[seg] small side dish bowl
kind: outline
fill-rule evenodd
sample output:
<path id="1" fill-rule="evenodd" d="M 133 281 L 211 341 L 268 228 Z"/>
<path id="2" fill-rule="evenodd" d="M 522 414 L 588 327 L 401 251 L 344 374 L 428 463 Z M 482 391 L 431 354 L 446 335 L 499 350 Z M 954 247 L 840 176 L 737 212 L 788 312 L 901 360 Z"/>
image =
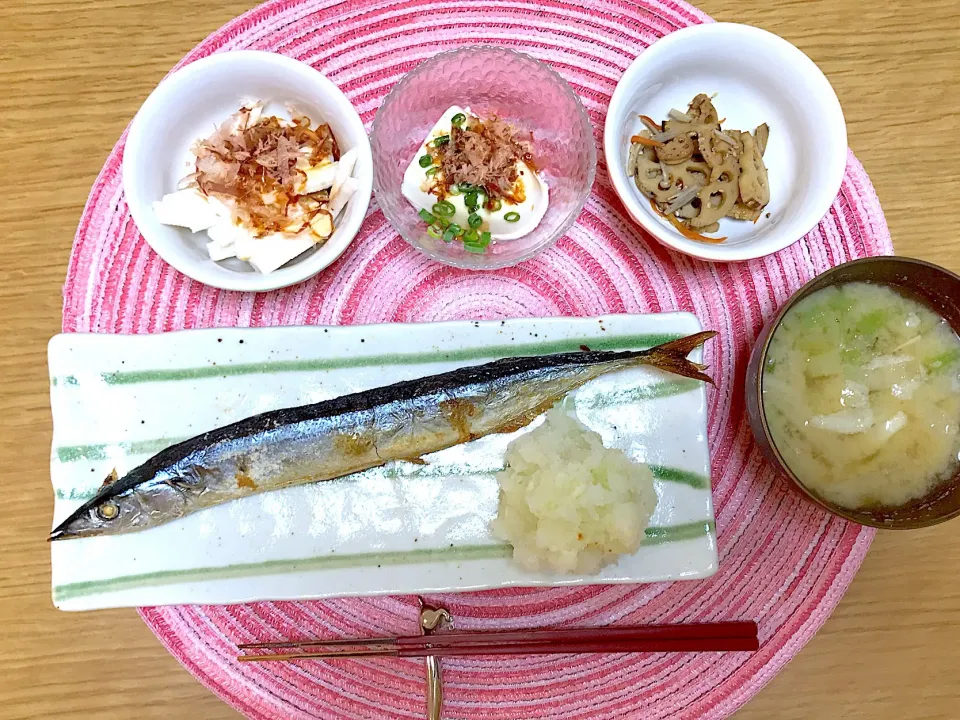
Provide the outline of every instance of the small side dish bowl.
<path id="1" fill-rule="evenodd" d="M 631 217 L 664 245 L 691 256 L 714 261 L 737 261 L 769 255 L 791 245 L 816 226 L 836 197 L 845 171 L 847 146 L 845 122 L 837 96 L 819 68 L 801 51 L 778 36 L 751 26 L 723 23 L 692 26 L 670 34 L 646 49 L 629 67 L 617 85 L 608 110 L 604 132 L 605 157 L 612 184 Z M 711 244 L 685 238 L 665 220 L 657 216 L 625 169 L 631 137 L 645 128 L 638 115 L 644 113 L 660 123 L 674 107 L 682 112 L 698 93 L 717 94 L 714 102 L 725 127 L 748 131 L 765 122 L 771 130 L 763 162 L 768 168 L 771 200 L 757 223 L 723 219 L 717 237 L 728 237 L 723 243 Z"/>
<path id="2" fill-rule="evenodd" d="M 771 339 L 784 318 L 798 303 L 819 290 L 852 282 L 864 282 L 888 286 L 921 300 L 947 321 L 956 333 L 960 334 L 960 276 L 930 263 L 910 258 L 885 256 L 860 259 L 837 266 L 821 274 L 799 289 L 766 325 L 754 346 L 748 366 L 746 380 L 746 406 L 752 430 L 762 450 L 797 491 L 832 513 L 861 524 L 886 529 L 914 529 L 934 525 L 960 515 L 960 469 L 956 470 L 951 478 L 938 484 L 923 497 L 902 506 L 864 509 L 851 509 L 825 499 L 811 490 L 792 472 L 773 439 L 764 410 L 763 389 L 763 369 L 766 365 Z"/>
<path id="3" fill-rule="evenodd" d="M 390 223 L 408 243 L 435 260 L 460 268 L 482 270 L 511 266 L 528 259 L 550 246 L 572 226 L 587 200 L 595 176 L 596 154 L 592 128 L 583 106 L 571 87 L 550 67 L 528 56 L 508 49 L 488 46 L 473 46 L 438 54 L 422 63 L 395 85 L 376 115 L 371 136 L 374 161 L 374 192 L 378 203 Z M 455 105 L 468 108 L 479 116 L 496 115 L 519 130 L 533 132 L 534 160 L 550 191 L 547 213 L 533 231 L 517 239 L 495 242 L 482 254 L 469 253 L 460 242 L 446 242 L 427 233 L 427 226 L 401 192 L 404 172 L 430 130 L 447 109 Z"/>
<path id="4" fill-rule="evenodd" d="M 255 51 L 238 51 L 216 54 L 189 64 L 163 80 L 141 107 L 130 128 L 123 156 L 123 182 L 127 203 L 141 235 L 164 260 L 184 274 L 207 285 L 228 290 L 267 291 L 301 282 L 323 270 L 341 255 L 357 233 L 367 211 L 372 187 L 372 162 L 369 142 L 359 115 L 339 88 L 311 66 L 278 54 Z M 263 275 L 237 258 L 214 263 L 205 249 L 206 235 L 159 223 L 151 204 L 177 189 L 179 181 L 194 168 L 191 147 L 247 103 L 263 100 L 266 114 L 286 115 L 288 104 L 314 121 L 329 124 L 342 152 L 356 148 L 358 157 L 354 174 L 360 185 L 329 240 L 269 274 Z"/>

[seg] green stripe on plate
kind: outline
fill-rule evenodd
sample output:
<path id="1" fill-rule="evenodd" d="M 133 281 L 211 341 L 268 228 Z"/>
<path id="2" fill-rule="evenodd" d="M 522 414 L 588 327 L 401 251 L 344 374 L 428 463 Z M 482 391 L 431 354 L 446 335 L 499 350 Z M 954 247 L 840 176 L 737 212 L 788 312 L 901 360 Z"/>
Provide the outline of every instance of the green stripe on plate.
<path id="1" fill-rule="evenodd" d="M 407 463 L 398 463 L 394 465 L 366 470 L 362 474 L 378 474 L 390 479 L 403 479 L 419 478 L 492 476 L 504 467 L 465 467 L 457 465 L 418 465 Z M 655 478 L 663 481 L 681 483 L 696 489 L 709 489 L 710 483 L 709 478 L 698 473 L 660 465 L 649 465 L 650 469 Z M 99 485 L 55 490 L 55 497 L 60 500 L 85 501 L 94 496 L 99 489 Z"/>
<path id="2" fill-rule="evenodd" d="M 53 593 L 55 601 L 64 601 L 81 597 L 138 588 L 159 586 L 196 581 L 206 581 L 323 570 L 391 565 L 405 565 L 435 562 L 451 562 L 510 558 L 513 549 L 508 545 L 471 545 L 457 547 L 390 552 L 361 553 L 337 555 L 333 554 L 309 558 L 246 563 L 217 567 L 162 571 L 124 576 L 109 579 L 77 582 L 54 586 Z M 698 538 L 714 533 L 714 523 L 710 521 L 699 521 L 676 526 L 652 527 L 646 529 L 643 545 L 655 545 Z"/>
<path id="3" fill-rule="evenodd" d="M 345 358 L 331 358 L 216 365 L 168 370 L 162 369 L 102 373 L 101 378 L 109 385 L 115 385 L 200 379 L 264 373 L 289 372 L 302 372 L 390 365 L 409 365 L 442 362 L 471 361 L 504 357 L 548 354 L 579 351 L 582 345 L 587 344 L 591 350 L 618 350 L 646 348 L 684 337 L 677 334 L 634 334 L 585 339 L 568 339 L 530 343 L 494 345 L 453 350 L 404 354 L 393 353 Z M 59 384 L 58 379 L 54 377 L 54 384 Z"/>
<path id="4" fill-rule="evenodd" d="M 127 456 L 146 454 L 153 455 L 168 447 L 190 438 L 157 438 L 131 442 L 62 446 L 57 447 L 55 451 L 59 461 L 65 463 L 83 460 L 104 460 L 114 451 L 118 451 Z"/>
<path id="5" fill-rule="evenodd" d="M 709 489 L 710 485 L 710 480 L 707 476 L 694 472 L 666 466 L 656 465 L 650 465 L 649 467 L 654 476 L 661 481 L 675 482 L 687 485 L 696 489 Z"/>
<path id="6" fill-rule="evenodd" d="M 578 397 L 576 401 L 577 407 L 589 409 L 618 404 L 625 404 L 663 398 L 697 390 L 703 387 L 703 383 L 693 380 L 678 380 L 658 383 L 611 392 L 600 392 Z"/>
<path id="7" fill-rule="evenodd" d="M 679 525 L 671 526 L 648 527 L 645 531 L 644 546 L 656 545 L 693 539 L 708 535 L 715 535 L 715 523 L 712 519 L 705 521 L 696 521 Z"/>

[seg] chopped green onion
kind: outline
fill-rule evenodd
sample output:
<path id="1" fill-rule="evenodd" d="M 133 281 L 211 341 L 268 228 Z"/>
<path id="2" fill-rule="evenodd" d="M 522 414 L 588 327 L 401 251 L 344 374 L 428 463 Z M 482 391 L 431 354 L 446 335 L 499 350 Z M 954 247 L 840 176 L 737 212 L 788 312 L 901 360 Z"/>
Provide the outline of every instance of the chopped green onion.
<path id="1" fill-rule="evenodd" d="M 443 234 L 442 229 L 434 225 L 430 225 L 427 229 L 428 234 L 432 237 L 437 239 L 441 239 Z"/>
<path id="2" fill-rule="evenodd" d="M 451 226 L 443 233 L 442 240 L 446 242 L 452 242 L 458 235 L 453 231 L 453 227 Z"/>
<path id="3" fill-rule="evenodd" d="M 438 166 L 433 166 L 426 171 L 426 174 L 428 177 L 436 175 L 440 170 L 441 168 Z"/>
<path id="4" fill-rule="evenodd" d="M 458 188 L 463 192 L 468 192 L 474 189 L 473 184 L 466 182 L 462 182 L 458 184 Z"/>
<path id="5" fill-rule="evenodd" d="M 459 189 L 456 185 L 454 185 L 450 187 L 448 191 L 449 195 L 453 196 L 457 196 L 461 195 L 461 191 Z"/>
<path id="6" fill-rule="evenodd" d="M 498 212 L 502 207 L 502 201 L 498 198 L 490 201 L 490 208 L 492 212 Z"/>
<path id="7" fill-rule="evenodd" d="M 463 124 L 466 120 L 466 115 L 462 113 L 457 113 L 452 117 L 451 122 L 454 126 L 459 126 Z"/>
<path id="8" fill-rule="evenodd" d="M 509 212 L 504 215 L 504 220 L 508 222 L 514 223 L 520 221 L 520 214 L 516 212 Z"/>
<path id="9" fill-rule="evenodd" d="M 475 191 L 471 191 L 466 194 L 465 199 L 465 203 L 468 208 L 472 211 L 479 205 L 479 194 Z"/>
<path id="10" fill-rule="evenodd" d="M 433 156 L 426 154 L 419 157 L 419 165 L 423 168 L 427 168 L 434 164 Z"/>
<path id="11" fill-rule="evenodd" d="M 437 217 L 434 224 L 444 230 L 449 227 L 451 223 L 447 218 Z"/>
<path id="12" fill-rule="evenodd" d="M 434 148 L 438 148 L 450 142 L 450 135 L 443 135 L 434 139 L 431 144 Z"/>
<path id="13" fill-rule="evenodd" d="M 476 230 L 470 230 L 463 237 L 464 247 L 468 252 L 475 253 L 483 253 L 490 244 L 492 240 L 491 232 L 487 231 L 483 231 L 478 234 Z"/>
<path id="14" fill-rule="evenodd" d="M 462 227 L 455 223 L 451 223 L 447 229 L 453 232 L 455 236 L 460 236 L 464 232 Z"/>
<path id="15" fill-rule="evenodd" d="M 469 215 L 468 219 L 468 223 L 471 228 L 478 228 L 483 222 L 482 218 L 474 213 Z"/>
<path id="16" fill-rule="evenodd" d="M 456 209 L 454 205 L 447 201 L 440 201 L 432 206 L 432 212 L 437 215 L 443 217 L 451 217 L 456 213 Z"/>
<path id="17" fill-rule="evenodd" d="M 424 209 L 420 209 L 418 214 L 421 219 L 428 224 L 433 224 L 436 219 L 434 215 Z"/>

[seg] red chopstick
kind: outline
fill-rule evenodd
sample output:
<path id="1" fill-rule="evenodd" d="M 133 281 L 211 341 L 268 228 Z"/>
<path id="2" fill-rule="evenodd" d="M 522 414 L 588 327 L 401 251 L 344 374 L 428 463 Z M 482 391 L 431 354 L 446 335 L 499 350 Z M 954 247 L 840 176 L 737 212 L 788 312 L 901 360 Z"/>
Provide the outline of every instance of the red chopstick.
<path id="1" fill-rule="evenodd" d="M 554 642 L 643 641 L 656 641 L 740 638 L 757 638 L 757 627 L 755 622 L 730 622 L 724 623 L 670 625 L 657 625 L 629 627 L 582 628 L 440 634 L 427 637 L 421 636 L 397 638 L 397 644 L 403 646 L 428 645 L 434 647 L 445 647 L 478 644 L 508 644 L 534 642 L 545 643 Z"/>
<path id="2" fill-rule="evenodd" d="M 311 647 L 375 645 L 387 644 L 398 645 L 458 645 L 476 643 L 487 644 L 497 642 L 506 643 L 536 641 L 588 641 L 600 638 L 633 639 L 694 638 L 740 638 L 757 636 L 757 624 L 751 621 L 734 621 L 713 623 L 584 628 L 549 629 L 461 633 L 448 633 L 428 636 L 382 637 L 363 639 L 335 639 L 331 640 L 315 639 L 295 641 L 278 641 L 241 644 L 237 647 L 242 650 Z"/>
<path id="3" fill-rule="evenodd" d="M 687 639 L 625 640 L 594 640 L 590 642 L 577 642 L 494 644 L 477 644 L 434 647 L 418 646 L 398 648 L 397 657 L 418 657 L 427 655 L 446 656 L 591 653 L 666 652 L 707 652 L 730 651 L 755 651 L 759 647 L 757 638 L 685 638 Z"/>
<path id="4" fill-rule="evenodd" d="M 759 647 L 756 624 L 751 622 L 603 628 L 464 633 L 358 640 L 315 640 L 241 645 L 239 649 L 292 649 L 328 647 L 341 649 L 321 651 L 303 651 L 272 655 L 241 655 L 238 659 L 248 662 L 381 656 L 394 657 L 543 654 L 588 653 L 754 651 Z"/>

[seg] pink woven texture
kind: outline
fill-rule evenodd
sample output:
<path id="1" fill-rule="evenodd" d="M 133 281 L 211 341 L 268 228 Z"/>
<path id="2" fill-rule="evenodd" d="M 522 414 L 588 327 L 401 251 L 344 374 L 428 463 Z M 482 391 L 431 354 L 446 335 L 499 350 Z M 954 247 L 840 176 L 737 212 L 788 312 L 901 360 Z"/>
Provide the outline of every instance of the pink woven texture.
<path id="1" fill-rule="evenodd" d="M 574 228 L 551 249 L 519 267 L 477 274 L 435 264 L 413 250 L 387 225 L 375 202 L 355 242 L 334 266 L 302 285 L 266 294 L 238 294 L 205 287 L 177 273 L 154 254 L 138 234 L 127 209 L 120 183 L 122 138 L 96 181 L 78 230 L 64 291 L 64 331 L 139 333 L 203 327 L 404 322 L 457 319 L 691 311 L 722 335 L 706 350 L 718 387 L 709 393 L 709 431 L 720 556 L 719 574 L 707 581 L 649 585 L 494 591 L 429 597 L 450 608 L 460 629 L 478 629 L 757 619 L 763 647 L 755 654 L 569 656 L 445 661 L 446 717 L 497 720 L 536 718 L 725 718 L 747 701 L 810 639 L 839 601 L 866 553 L 874 532 L 830 516 L 788 491 L 755 446 L 743 413 L 743 379 L 749 350 L 765 319 L 806 279 L 845 260 L 893 251 L 876 195 L 860 165 L 851 153 L 840 196 L 818 227 L 800 242 L 775 255 L 743 264 L 709 264 L 671 253 L 643 234 L 626 216 L 601 162 L 592 196 Z M 507 44 L 553 65 L 576 89 L 590 114 L 599 148 L 608 101 L 623 70 L 645 47 L 669 31 L 710 19 L 687 4 L 617 0 L 516 0 L 476 4 L 430 0 L 350 0 L 343 2 L 277 0 L 234 20 L 199 46 L 184 63 L 220 50 L 250 48 L 280 52 L 310 63 L 328 75 L 352 99 L 368 127 L 389 89 L 406 71 L 441 49 L 476 43 Z M 414 597 L 141 609 L 142 616 L 168 649 L 210 689 L 251 718 L 423 718 L 424 663 L 411 660 L 367 660 L 254 666 L 235 662 L 235 642 L 310 636 L 353 636 L 415 633 L 417 611 Z"/>

